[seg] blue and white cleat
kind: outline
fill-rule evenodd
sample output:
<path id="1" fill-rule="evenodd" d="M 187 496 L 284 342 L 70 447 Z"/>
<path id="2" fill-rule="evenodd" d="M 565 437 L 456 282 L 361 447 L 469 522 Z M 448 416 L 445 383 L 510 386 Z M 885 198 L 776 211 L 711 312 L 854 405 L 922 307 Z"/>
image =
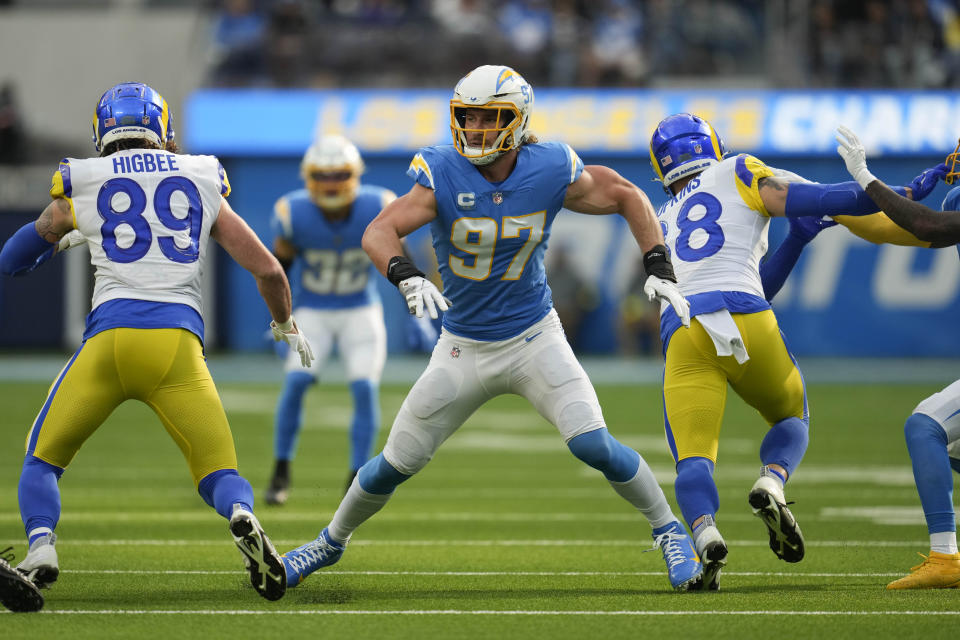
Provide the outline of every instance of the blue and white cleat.
<path id="1" fill-rule="evenodd" d="M 316 539 L 284 554 L 281 557 L 286 573 L 287 587 L 295 587 L 309 575 L 320 568 L 335 564 L 341 557 L 346 545 L 335 542 L 330 536 L 326 527 Z"/>
<path id="2" fill-rule="evenodd" d="M 651 550 L 658 548 L 662 551 L 667 567 L 669 580 L 674 589 L 680 591 L 686 591 L 698 588 L 702 579 L 703 567 L 691 537 L 687 533 L 685 527 L 677 520 L 668 525 L 655 529 L 653 533 L 654 546 Z"/>

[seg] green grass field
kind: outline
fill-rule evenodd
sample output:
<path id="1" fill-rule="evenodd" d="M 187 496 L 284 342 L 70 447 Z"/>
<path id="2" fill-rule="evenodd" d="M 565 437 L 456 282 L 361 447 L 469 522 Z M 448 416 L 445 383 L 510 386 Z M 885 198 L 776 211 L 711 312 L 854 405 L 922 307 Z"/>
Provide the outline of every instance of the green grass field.
<path id="1" fill-rule="evenodd" d="M 927 550 L 927 538 L 902 436 L 902 423 L 916 403 L 942 385 L 810 386 L 811 446 L 787 492 L 807 540 L 807 558 L 795 566 L 778 561 L 768 547 L 764 526 L 751 514 L 745 498 L 759 467 L 757 449 L 766 425 L 734 395 L 729 399 L 716 476 L 722 505 L 717 521 L 731 549 L 719 593 L 672 593 L 659 551 L 645 553 L 651 543 L 649 526 L 601 478 L 570 455 L 552 427 L 519 397 L 502 397 L 487 405 L 444 445 L 432 463 L 402 487 L 383 511 L 359 529 L 340 563 L 315 575 L 274 604 L 260 599 L 249 585 L 226 525 L 195 493 L 182 457 L 153 414 L 134 402 L 119 408 L 81 451 L 62 479 L 63 515 L 57 532 L 62 573 L 40 614 L 0 614 L 1 638 L 71 637 L 496 638 L 657 638 L 696 634 L 708 638 L 954 637 L 959 591 L 886 592 L 883 585 L 911 568 Z M 345 473 L 349 398 L 344 385 L 312 390 L 294 473 L 294 492 L 286 507 L 257 509 L 261 522 L 282 551 L 315 537 L 337 506 Z M 659 388 L 607 386 L 597 388 L 611 432 L 646 456 L 673 504 L 672 462 L 663 439 Z M 20 558 L 25 552 L 15 493 L 24 436 L 46 393 L 46 384 L 4 383 L 0 388 L 4 445 L 0 449 L 0 548 L 12 544 Z M 237 439 L 241 472 L 252 481 L 259 500 L 272 464 L 272 411 L 279 385 L 223 384 L 219 387 Z M 384 436 L 408 386 L 383 388 Z"/>

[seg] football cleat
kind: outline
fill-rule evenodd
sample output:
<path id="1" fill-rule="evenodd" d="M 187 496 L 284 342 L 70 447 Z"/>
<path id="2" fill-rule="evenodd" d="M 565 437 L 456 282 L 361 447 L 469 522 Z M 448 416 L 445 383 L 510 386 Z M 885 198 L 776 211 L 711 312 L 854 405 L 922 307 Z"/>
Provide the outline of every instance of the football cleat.
<path id="1" fill-rule="evenodd" d="M 282 598 L 287 588 L 282 561 L 254 515 L 245 509 L 235 506 L 229 522 L 229 528 L 237 547 L 243 554 L 252 585 L 261 596 L 272 601 Z"/>
<path id="2" fill-rule="evenodd" d="M 747 498 L 754 514 L 762 520 L 768 529 L 770 547 L 778 558 L 791 563 L 800 562 L 804 556 L 804 542 L 800 528 L 785 501 L 782 488 L 774 479 L 767 476 L 761 476 L 754 484 Z"/>
<path id="3" fill-rule="evenodd" d="M 667 566 L 669 580 L 674 589 L 681 591 L 693 590 L 697 589 L 702 576 L 703 567 L 692 540 L 682 524 L 677 520 L 664 527 L 653 530 L 654 545 L 651 550 L 659 548 L 662 552 Z"/>
<path id="4" fill-rule="evenodd" d="M 719 590 L 719 579 L 721 571 L 726 564 L 726 558 L 728 554 L 728 548 L 716 526 L 707 526 L 700 534 L 696 541 L 703 568 L 701 588 L 705 590 Z"/>
<path id="5" fill-rule="evenodd" d="M 265 494 L 264 499 L 267 504 L 272 505 L 281 505 L 285 504 L 289 496 L 290 479 L 288 474 L 283 474 L 279 473 L 275 470 Z"/>
<path id="6" fill-rule="evenodd" d="M 55 534 L 51 532 L 37 538 L 31 544 L 24 560 L 17 565 L 17 570 L 28 578 L 39 588 L 49 588 L 59 577 L 58 555 L 54 546 L 57 538 Z"/>
<path id="7" fill-rule="evenodd" d="M 320 568 L 335 564 L 341 557 L 346 545 L 335 542 L 330 536 L 326 527 L 316 539 L 286 553 L 281 556 L 286 573 L 286 583 L 288 587 L 295 587 L 309 575 Z"/>
<path id="8" fill-rule="evenodd" d="M 32 612 L 39 611 L 44 606 L 44 598 L 38 587 L 21 572 L 11 567 L 9 563 L 13 559 L 12 546 L 0 552 L 0 594 L 0 603 L 9 610 L 15 612 Z"/>
<path id="9" fill-rule="evenodd" d="M 921 564 L 911 568 L 911 573 L 888 584 L 886 588 L 889 590 L 918 589 L 960 588 L 960 553 L 948 554 L 932 551 L 929 556 L 919 555 L 925 559 Z"/>

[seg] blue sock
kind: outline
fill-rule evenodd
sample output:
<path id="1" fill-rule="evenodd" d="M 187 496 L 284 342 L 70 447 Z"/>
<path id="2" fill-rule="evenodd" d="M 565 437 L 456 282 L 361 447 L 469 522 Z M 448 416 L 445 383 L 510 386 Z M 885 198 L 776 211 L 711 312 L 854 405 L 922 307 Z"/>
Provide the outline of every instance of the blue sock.
<path id="1" fill-rule="evenodd" d="M 309 386 L 316 381 L 310 373 L 298 371 L 288 372 L 285 378 L 283 389 L 278 400 L 275 423 L 275 460 L 292 460 L 295 454 L 296 446 L 302 423 L 302 416 L 303 398 Z"/>
<path id="2" fill-rule="evenodd" d="M 358 470 L 370 459 L 375 440 L 379 427 L 378 385 L 371 380 L 364 379 L 352 381 L 349 386 L 353 399 L 354 413 L 350 431 L 351 457 L 351 470 Z"/>
<path id="3" fill-rule="evenodd" d="M 18 495 L 21 517 L 27 534 L 38 528 L 48 528 L 53 532 L 58 522 L 61 511 L 61 503 L 58 482 L 64 470 L 28 454 L 24 460 L 18 486 Z"/>
<path id="4" fill-rule="evenodd" d="M 640 457 L 638 453 L 615 439 L 605 427 L 573 437 L 567 444 L 568 448 L 576 457 L 590 466 L 602 472 L 609 482 L 625 482 L 633 478 L 639 469 Z"/>
<path id="5" fill-rule="evenodd" d="M 778 464 L 787 471 L 787 477 L 791 476 L 805 454 L 809 440 L 809 426 L 808 419 L 790 417 L 774 424 L 768 431 L 762 442 L 760 449 L 760 457 L 763 465 Z"/>
<path id="6" fill-rule="evenodd" d="M 386 461 L 382 453 L 365 463 L 359 470 L 357 478 L 361 489 L 368 493 L 382 495 L 390 494 L 401 483 L 412 477 L 400 472 Z"/>
<path id="7" fill-rule="evenodd" d="M 198 492 L 205 502 L 216 510 L 219 514 L 228 519 L 232 516 L 233 504 L 239 504 L 248 511 L 253 512 L 254 496 L 250 483 L 233 469 L 224 469 L 210 473 L 201 480 L 198 486 Z"/>
<path id="8" fill-rule="evenodd" d="M 947 453 L 947 436 L 942 426 L 929 416 L 916 413 L 907 418 L 904 429 L 907 447 L 911 460 L 916 485 L 928 527 L 928 533 L 952 532 L 956 529 L 954 508 L 952 499 L 953 483 L 950 460 Z"/>
<path id="9" fill-rule="evenodd" d="M 675 483 L 675 494 L 678 505 L 687 524 L 692 528 L 694 521 L 701 516 L 708 515 L 714 518 L 719 507 L 719 500 L 718 491 L 713 478 L 714 463 L 710 459 L 702 457 L 690 457 L 679 461 L 676 466 L 677 476 Z"/>

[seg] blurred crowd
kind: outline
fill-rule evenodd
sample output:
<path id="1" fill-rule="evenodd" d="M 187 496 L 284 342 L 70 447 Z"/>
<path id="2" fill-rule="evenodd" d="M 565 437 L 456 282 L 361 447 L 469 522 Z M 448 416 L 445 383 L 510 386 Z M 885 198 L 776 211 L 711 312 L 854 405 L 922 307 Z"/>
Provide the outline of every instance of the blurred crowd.
<path id="1" fill-rule="evenodd" d="M 960 80 L 960 13 L 958 0 L 221 0 L 214 4 L 216 15 L 211 39 L 209 84 L 221 86 L 448 86 L 467 69 L 494 61 L 517 67 L 534 86 L 656 86 L 682 83 L 685 78 L 738 78 L 753 85 L 777 87 L 822 86 L 929 88 L 955 86 Z"/>

